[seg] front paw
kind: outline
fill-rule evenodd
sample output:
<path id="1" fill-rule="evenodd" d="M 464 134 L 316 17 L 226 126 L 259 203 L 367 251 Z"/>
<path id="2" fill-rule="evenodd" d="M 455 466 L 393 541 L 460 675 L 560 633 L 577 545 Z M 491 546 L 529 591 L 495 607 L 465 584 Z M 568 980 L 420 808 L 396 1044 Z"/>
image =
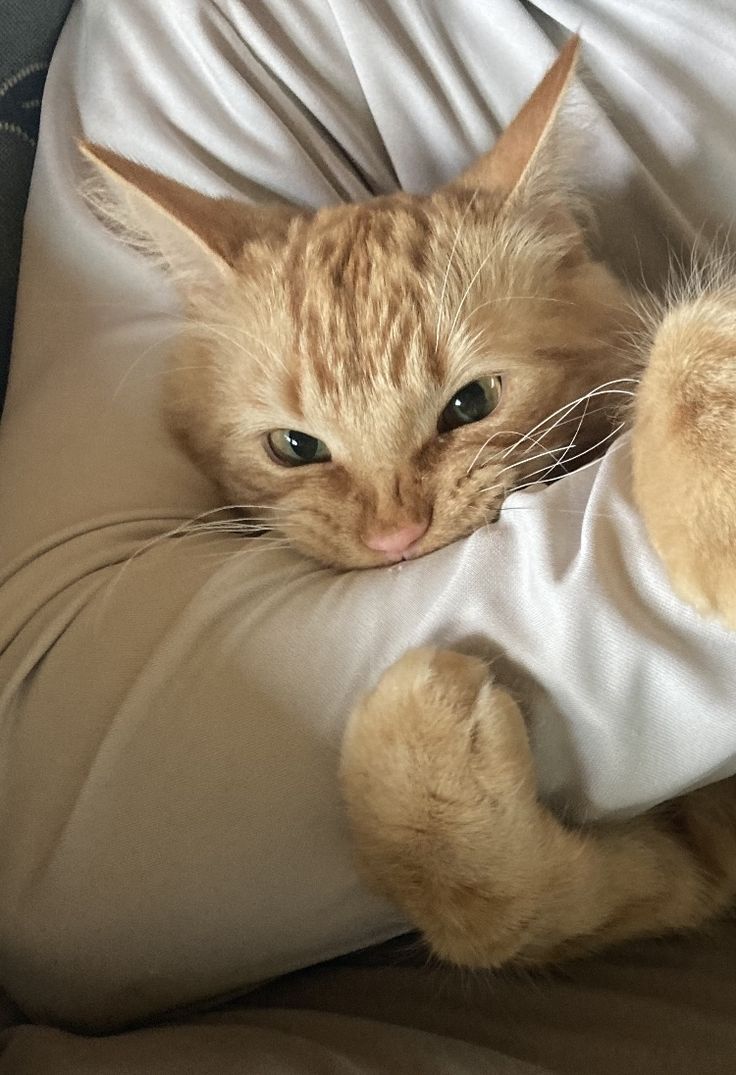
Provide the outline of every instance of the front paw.
<path id="1" fill-rule="evenodd" d="M 691 299 L 669 310 L 655 334 L 646 370 L 637 394 L 632 442 L 634 494 L 651 540 L 661 558 L 675 591 L 703 614 L 713 616 L 736 630 L 736 293 L 727 288 Z"/>
<path id="2" fill-rule="evenodd" d="M 426 648 L 410 652 L 394 665 L 352 715 L 344 741 L 341 775 L 359 863 L 370 882 L 399 905 L 424 932 L 436 952 L 452 961 L 472 965 L 494 965 L 510 957 L 519 946 L 533 893 L 534 853 L 541 833 L 533 767 L 524 720 L 509 694 L 493 685 L 484 662 L 452 652 Z"/>
<path id="3" fill-rule="evenodd" d="M 721 625 L 736 631 L 736 533 L 713 532 L 705 525 L 693 536 L 688 534 L 671 536 L 665 541 L 656 542 L 657 551 L 663 562 L 673 588 L 680 598 L 706 617 L 717 620 Z"/>

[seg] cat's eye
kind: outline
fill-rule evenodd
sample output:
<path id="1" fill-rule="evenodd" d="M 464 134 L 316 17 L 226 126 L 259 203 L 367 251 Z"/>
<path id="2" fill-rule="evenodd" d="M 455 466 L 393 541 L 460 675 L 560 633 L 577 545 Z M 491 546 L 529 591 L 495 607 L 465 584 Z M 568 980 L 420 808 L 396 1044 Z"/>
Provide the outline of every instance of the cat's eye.
<path id="1" fill-rule="evenodd" d="M 493 412 L 498 405 L 501 395 L 501 378 L 497 376 L 489 376 L 470 382 L 457 391 L 443 409 L 438 420 L 438 432 L 442 434 L 462 426 L 480 421 Z"/>
<path id="2" fill-rule="evenodd" d="M 324 442 L 308 434 L 299 431 L 287 429 L 279 429 L 270 432 L 266 438 L 269 453 L 275 461 L 285 466 L 298 466 L 330 461 L 331 457 L 329 450 Z"/>

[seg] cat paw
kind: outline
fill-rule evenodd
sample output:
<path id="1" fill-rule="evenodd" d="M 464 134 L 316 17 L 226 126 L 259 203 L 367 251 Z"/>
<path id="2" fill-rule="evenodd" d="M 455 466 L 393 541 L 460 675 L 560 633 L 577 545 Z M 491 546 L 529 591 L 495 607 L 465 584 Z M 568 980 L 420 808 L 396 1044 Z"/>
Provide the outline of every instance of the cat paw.
<path id="1" fill-rule="evenodd" d="M 425 648 L 408 653 L 390 669 L 352 715 L 343 746 L 341 776 L 359 864 L 371 884 L 399 905 L 426 936 L 436 953 L 458 964 L 491 966 L 508 960 L 520 945 L 534 887 L 531 876 L 541 829 L 533 764 L 523 717 L 509 694 L 494 685 L 484 662 L 454 652 Z"/>
<path id="2" fill-rule="evenodd" d="M 715 620 L 732 631 L 736 630 L 736 560 L 734 551 L 736 543 L 727 544 L 719 539 L 687 545 L 683 542 L 670 542 L 658 550 L 667 570 L 674 589 L 681 598 L 706 618 Z"/>
<path id="3" fill-rule="evenodd" d="M 635 497 L 652 543 L 662 560 L 675 591 L 700 612 L 736 629 L 736 293 L 728 289 L 707 293 L 674 307 L 664 318 L 654 338 L 648 364 L 638 392 L 632 442 Z"/>

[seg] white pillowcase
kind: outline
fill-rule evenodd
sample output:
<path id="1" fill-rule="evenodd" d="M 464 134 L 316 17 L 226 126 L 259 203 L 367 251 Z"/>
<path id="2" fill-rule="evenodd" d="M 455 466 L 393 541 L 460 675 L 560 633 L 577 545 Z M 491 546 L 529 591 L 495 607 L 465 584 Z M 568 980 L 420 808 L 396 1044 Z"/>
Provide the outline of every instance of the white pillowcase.
<path id="1" fill-rule="evenodd" d="M 543 491 L 516 494 L 496 526 L 416 563 L 380 572 L 335 576 L 265 543 L 197 538 L 152 540 L 217 502 L 214 492 L 166 436 L 157 411 L 160 373 L 176 338 L 176 301 L 165 281 L 101 230 L 79 199 L 80 164 L 73 141 L 81 133 L 206 191 L 316 205 L 397 188 L 426 189 L 452 175 L 494 140 L 549 64 L 565 29 L 582 27 L 590 64 L 614 103 L 613 123 L 588 104 L 592 121 L 588 184 L 602 199 L 602 238 L 618 265 L 662 267 L 667 235 L 687 238 L 705 206 L 729 216 L 733 204 L 736 75 L 732 64 L 710 85 L 714 53 L 736 48 L 736 14 L 683 4 L 540 3 L 540 24 L 517 0 L 471 5 L 459 0 L 355 4 L 350 0 L 272 0 L 268 3 L 118 0 L 75 4 L 50 71 L 28 215 L 11 387 L 0 435 L 0 536 L 4 556 L 0 600 L 0 962 L 8 989 L 32 1016 L 108 1026 L 229 990 L 392 935 L 406 927 L 355 878 L 335 779 L 341 732 L 353 701 L 409 646 L 430 642 L 471 647 L 492 656 L 498 676 L 513 685 L 529 713 L 544 794 L 579 820 L 628 814 L 736 770 L 735 636 L 700 619 L 672 596 L 631 504 L 628 444 L 623 439 L 602 463 Z"/>

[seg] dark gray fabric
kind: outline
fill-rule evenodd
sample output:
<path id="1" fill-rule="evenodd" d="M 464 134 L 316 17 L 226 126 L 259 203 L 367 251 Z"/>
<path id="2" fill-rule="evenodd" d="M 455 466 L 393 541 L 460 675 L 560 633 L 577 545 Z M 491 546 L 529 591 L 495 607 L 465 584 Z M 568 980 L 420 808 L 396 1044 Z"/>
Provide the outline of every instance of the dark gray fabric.
<path id="1" fill-rule="evenodd" d="M 35 151 L 42 93 L 49 59 L 72 0 L 0 0 L 0 177 L 0 410 L 7 380 L 21 244 L 23 218 Z"/>

